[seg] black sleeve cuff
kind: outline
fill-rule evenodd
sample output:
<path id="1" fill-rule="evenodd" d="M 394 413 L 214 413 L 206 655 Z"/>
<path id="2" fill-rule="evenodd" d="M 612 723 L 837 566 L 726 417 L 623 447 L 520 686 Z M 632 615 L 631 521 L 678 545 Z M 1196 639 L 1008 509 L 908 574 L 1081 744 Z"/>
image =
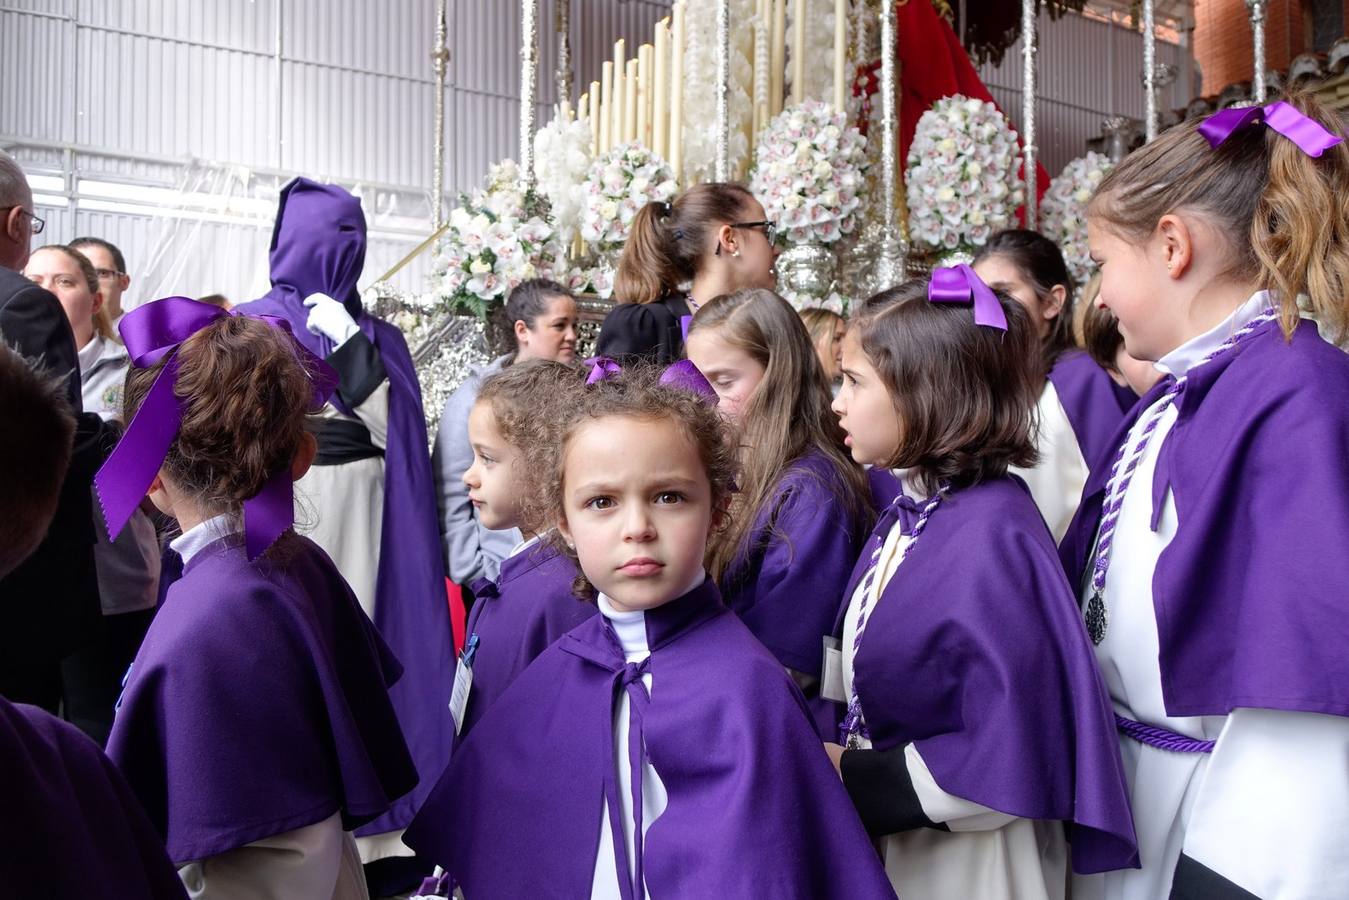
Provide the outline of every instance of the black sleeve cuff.
<path id="1" fill-rule="evenodd" d="M 925 814 L 910 777 L 905 756 L 906 744 L 884 751 L 869 749 L 848 750 L 843 753 L 840 766 L 843 782 L 869 834 L 874 837 L 927 827 L 947 830 L 945 826 L 934 822 Z"/>
<path id="2" fill-rule="evenodd" d="M 364 333 L 358 333 L 334 350 L 327 358 L 327 362 L 335 369 L 339 376 L 337 391 L 339 398 L 348 407 L 358 407 L 387 379 L 387 373 L 378 350 Z"/>
<path id="3" fill-rule="evenodd" d="M 1211 869 L 1183 854 L 1177 864 L 1170 894 L 1170 900 L 1261 900 L 1258 896 L 1238 886 Z"/>

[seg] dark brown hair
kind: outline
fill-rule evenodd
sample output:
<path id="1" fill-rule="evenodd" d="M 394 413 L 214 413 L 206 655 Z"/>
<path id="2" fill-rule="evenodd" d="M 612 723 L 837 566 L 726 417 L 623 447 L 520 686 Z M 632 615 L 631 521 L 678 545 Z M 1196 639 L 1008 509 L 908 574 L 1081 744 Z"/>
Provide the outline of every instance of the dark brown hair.
<path id="1" fill-rule="evenodd" d="M 187 339 L 177 351 L 178 369 L 173 389 L 183 408 L 180 428 L 161 467 L 168 477 L 212 514 L 240 512 L 243 501 L 256 495 L 270 477 L 291 464 L 304 438 L 306 414 L 319 412 L 314 405 L 312 378 L 290 335 L 259 320 L 241 315 L 219 318 Z M 123 421 L 131 421 L 166 361 L 147 368 L 130 368 L 125 383 Z"/>
<path id="2" fill-rule="evenodd" d="M 764 375 L 745 407 L 737 431 L 740 454 L 739 490 L 732 503 L 732 525 L 714 537 L 709 546 L 708 567 L 713 579 L 720 580 L 736 557 L 750 550 L 748 543 L 757 514 L 773 500 L 779 480 L 789 465 L 813 449 L 824 454 L 845 490 L 842 501 L 861 532 L 870 523 L 869 492 L 866 475 L 845 450 L 843 430 L 831 409 L 832 397 L 829 382 L 803 322 L 791 305 L 769 290 L 752 288 L 713 298 L 696 312 L 689 330 L 690 337 L 701 331 L 716 329 L 723 340 L 745 352 L 765 368 Z"/>
<path id="3" fill-rule="evenodd" d="M 1117 359 L 1118 348 L 1123 344 L 1123 338 L 1118 329 L 1117 321 L 1114 314 L 1093 304 L 1085 310 L 1082 321 L 1083 339 L 1086 351 L 1097 364 L 1108 371 L 1118 372 Z"/>
<path id="4" fill-rule="evenodd" d="M 1231 242 L 1230 274 L 1271 290 L 1285 335 L 1291 336 L 1299 317 L 1298 295 L 1306 294 L 1317 319 L 1338 342 L 1349 330 L 1349 144 L 1341 143 L 1312 158 L 1290 139 L 1260 124 L 1242 127 L 1213 149 L 1192 121 L 1175 126 L 1129 155 L 1104 179 L 1088 208 L 1089 215 L 1136 244 L 1149 240 L 1163 214 L 1187 211 L 1207 217 Z M 1309 94 L 1293 93 L 1283 99 L 1336 135 L 1345 133 L 1342 119 Z"/>
<path id="5" fill-rule="evenodd" d="M 899 447 L 886 467 L 911 469 L 915 485 L 929 494 L 945 483 L 956 489 L 1005 475 L 1009 466 L 1030 467 L 1036 463 L 1036 408 L 1043 381 L 1038 343 L 1027 311 L 1005 293 L 995 292 L 1009 324 L 1006 332 L 975 324 L 969 306 L 929 303 L 926 280 L 914 279 L 869 298 L 853 316 L 851 327 L 857 331 L 862 349 L 887 388 L 900 423 Z"/>
<path id="6" fill-rule="evenodd" d="M 601 419 L 613 417 L 672 422 L 695 448 L 709 480 L 713 510 L 725 513 L 735 487 L 735 451 L 727 427 L 715 408 L 692 392 L 682 388 L 660 384 L 661 367 L 638 364 L 626 368 L 620 373 L 581 390 L 574 412 L 559 431 L 558 450 L 542 478 L 543 506 L 550 521 L 557 522 L 564 518 L 564 480 L 567 446 L 581 429 Z M 581 599 L 594 601 L 597 592 L 582 571 L 573 585 L 574 594 Z M 554 532 L 550 538 L 561 552 L 577 562 L 576 551 L 564 542 L 559 533 Z"/>
<path id="7" fill-rule="evenodd" d="M 75 420 L 63 388 L 64 381 L 37 370 L 23 357 L 0 341 L 0 411 L 4 411 L 0 430 L 0 511 L 0 578 L 10 572 L 37 548 L 52 520 L 71 459 Z"/>
<path id="8" fill-rule="evenodd" d="M 561 429 L 574 411 L 584 384 L 584 369 L 551 360 L 532 359 L 503 369 L 483 382 L 475 402 L 490 406 L 500 435 L 517 451 L 521 464 L 511 472 L 518 486 L 519 508 L 525 530 L 540 534 L 553 526 L 540 499 L 546 491 L 539 479 L 553 468 L 553 461 L 559 453 Z"/>
<path id="9" fill-rule="evenodd" d="M 1066 300 L 1042 341 L 1042 357 L 1045 374 L 1049 371 L 1062 353 L 1074 347 L 1073 320 L 1075 284 L 1070 276 L 1060 248 L 1051 240 L 1038 232 L 1024 229 L 1005 229 L 994 234 L 976 255 L 975 262 L 995 256 L 1004 258 L 1014 265 L 1034 291 L 1038 302 L 1047 302 L 1054 287 L 1063 286 Z"/>
<path id="10" fill-rule="evenodd" d="M 714 251 L 708 236 L 712 228 L 735 221 L 754 197 L 745 186 L 734 183 L 711 182 L 694 185 L 670 203 L 655 201 L 646 204 L 634 217 L 620 260 L 615 280 L 614 297 L 619 303 L 652 303 L 677 290 L 681 283 L 692 279 L 701 267 L 703 258 Z"/>

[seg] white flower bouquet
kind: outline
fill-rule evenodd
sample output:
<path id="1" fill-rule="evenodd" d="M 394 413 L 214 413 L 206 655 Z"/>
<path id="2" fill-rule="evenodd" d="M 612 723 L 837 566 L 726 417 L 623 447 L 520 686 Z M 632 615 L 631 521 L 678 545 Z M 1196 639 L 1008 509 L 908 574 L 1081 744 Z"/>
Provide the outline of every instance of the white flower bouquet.
<path id="1" fill-rule="evenodd" d="M 627 239 L 632 222 L 639 210 L 649 202 L 670 200 L 676 194 L 676 184 L 669 164 L 643 146 L 632 142 L 615 147 L 595 160 L 583 188 L 583 203 L 581 227 L 581 237 L 602 254 L 619 250 Z"/>
<path id="2" fill-rule="evenodd" d="M 491 168 L 484 189 L 460 197 L 460 205 L 450 214 L 448 230 L 438 249 L 433 278 L 434 289 L 441 303 L 448 309 L 483 316 L 520 282 L 533 277 L 552 277 L 563 263 L 564 251 L 550 222 L 527 211 L 534 207 L 533 198 L 521 191 L 516 163 L 508 160 Z"/>
<path id="3" fill-rule="evenodd" d="M 865 137 L 847 124 L 846 115 L 834 111 L 832 105 L 811 99 L 784 111 L 772 120 L 758 142 L 755 167 L 749 189 L 764 206 L 768 219 L 776 223 L 788 244 L 832 244 L 855 230 L 860 217 L 861 193 L 868 164 Z"/>
<path id="4" fill-rule="evenodd" d="M 992 103 L 956 94 L 938 101 L 920 117 L 907 162 L 907 189 L 910 241 L 939 251 L 982 246 L 995 231 L 1012 226 L 1016 209 L 1024 202 L 1024 185 L 1018 169 L 1021 161 L 1016 132 Z"/>
<path id="5" fill-rule="evenodd" d="M 555 118 L 536 133 L 534 169 L 539 192 L 548 200 L 552 210 L 553 223 L 563 244 L 569 244 L 579 229 L 584 197 L 583 187 L 593 161 L 590 145 L 591 129 L 589 119 L 566 120 Z"/>
<path id="6" fill-rule="evenodd" d="M 1109 156 L 1090 150 L 1085 156 L 1072 160 L 1050 183 L 1041 204 L 1041 230 L 1045 235 L 1059 244 L 1071 276 L 1080 285 L 1086 284 L 1096 268 L 1091 261 L 1087 244 L 1086 211 L 1087 206 L 1099 185 L 1114 166 Z"/>

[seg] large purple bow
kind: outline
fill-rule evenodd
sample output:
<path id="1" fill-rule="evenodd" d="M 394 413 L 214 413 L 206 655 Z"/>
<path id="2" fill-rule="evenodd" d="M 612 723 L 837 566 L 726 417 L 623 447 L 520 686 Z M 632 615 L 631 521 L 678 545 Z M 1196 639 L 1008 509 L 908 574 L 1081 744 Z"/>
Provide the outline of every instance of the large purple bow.
<path id="1" fill-rule="evenodd" d="M 671 386 L 693 393 L 708 405 L 715 405 L 719 402 L 715 389 L 691 360 L 684 359 L 675 362 L 665 369 L 659 380 L 662 385 Z"/>
<path id="2" fill-rule="evenodd" d="M 179 430 L 184 404 L 175 392 L 178 347 L 193 334 L 224 316 L 241 315 L 183 297 L 169 297 L 140 306 L 126 314 L 118 326 L 134 368 L 147 368 L 169 357 L 115 449 L 96 475 L 94 480 L 111 537 L 118 535 L 148 492 Z M 293 486 L 289 466 L 285 466 L 269 478 L 258 494 L 244 501 L 245 548 L 250 561 L 263 553 L 293 522 Z M 339 378 L 329 365 L 295 341 L 296 352 L 314 379 L 313 405 L 321 405 L 332 392 Z M 294 340 L 287 320 L 272 316 L 251 316 L 283 331 Z"/>
<path id="3" fill-rule="evenodd" d="M 601 356 L 596 356 L 585 360 L 583 364 L 592 367 L 587 377 L 586 384 L 591 385 L 620 374 L 622 370 L 618 362 L 609 357 Z"/>
<path id="4" fill-rule="evenodd" d="M 954 267 L 943 267 L 935 269 L 928 284 L 928 301 L 934 303 L 972 304 L 974 323 L 1004 331 L 1008 328 L 1006 317 L 998 298 L 968 264 L 961 264 Z"/>
<path id="5" fill-rule="evenodd" d="M 1198 127 L 1199 131 L 1215 149 L 1236 131 L 1255 123 L 1262 123 L 1292 141 L 1308 156 L 1319 158 L 1324 151 L 1341 143 L 1343 138 L 1330 132 L 1319 122 L 1305 115 L 1285 101 L 1277 101 L 1261 107 L 1232 108 L 1221 110 L 1207 117 Z"/>

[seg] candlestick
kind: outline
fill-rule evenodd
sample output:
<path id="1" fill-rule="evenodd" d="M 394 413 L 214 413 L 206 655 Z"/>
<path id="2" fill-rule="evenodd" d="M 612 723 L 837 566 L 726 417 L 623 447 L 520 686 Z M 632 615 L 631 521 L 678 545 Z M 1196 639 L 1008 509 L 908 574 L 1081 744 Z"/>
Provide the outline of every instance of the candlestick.
<path id="1" fill-rule="evenodd" d="M 1246 0 L 1253 36 L 1253 63 L 1254 67 L 1253 84 L 1254 101 L 1258 104 L 1264 104 L 1266 99 L 1267 85 L 1265 30 L 1267 7 L 1265 0 Z"/>
<path id="2" fill-rule="evenodd" d="M 729 0 L 720 0 L 717 7 L 716 104 L 716 123 L 715 176 L 717 181 L 726 181 L 730 178 L 729 167 L 729 65 L 730 42 L 729 35 Z"/>
<path id="3" fill-rule="evenodd" d="M 521 0 L 521 30 L 522 38 L 521 61 L 520 140 L 519 169 L 526 190 L 531 189 L 535 183 L 534 160 L 535 92 L 537 65 L 537 0 Z"/>

